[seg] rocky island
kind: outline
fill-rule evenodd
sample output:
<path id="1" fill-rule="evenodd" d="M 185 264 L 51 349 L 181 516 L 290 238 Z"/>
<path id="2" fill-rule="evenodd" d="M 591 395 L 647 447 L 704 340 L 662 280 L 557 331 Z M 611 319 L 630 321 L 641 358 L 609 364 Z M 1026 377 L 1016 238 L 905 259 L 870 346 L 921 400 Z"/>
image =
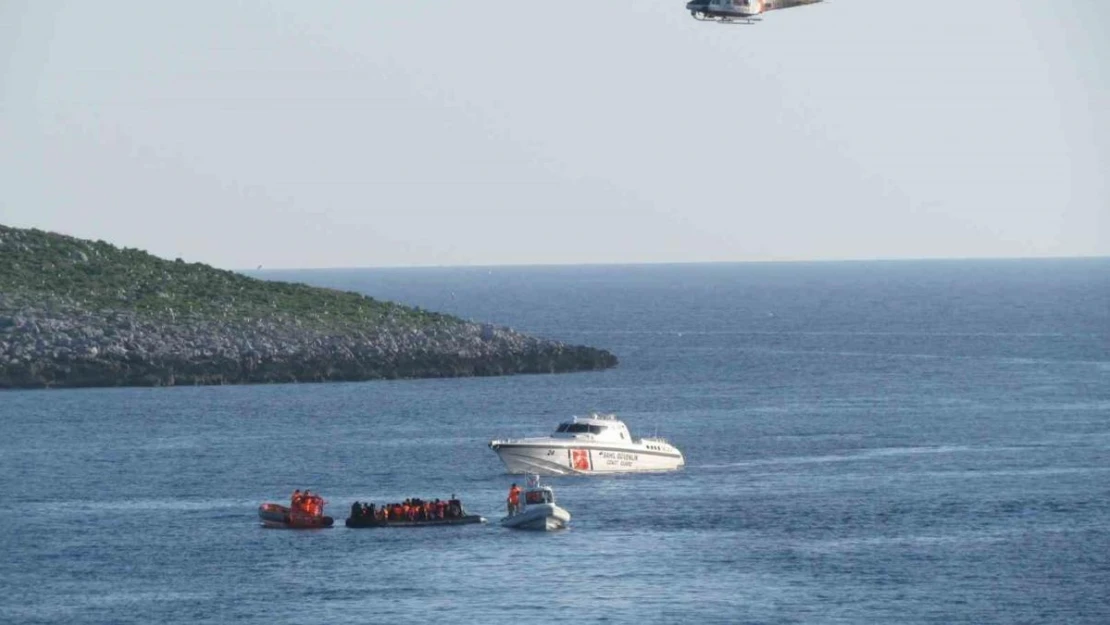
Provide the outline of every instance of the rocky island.
<path id="1" fill-rule="evenodd" d="M 614 367 L 618 359 L 607 351 L 528 336 L 508 328 L 471 322 L 358 294 L 285 282 L 266 281 L 196 263 L 164 260 L 143 251 L 36 230 L 18 229 L 0 225 L 0 388 L 143 386 L 341 381 L 405 378 L 476 376 L 584 371 Z"/>

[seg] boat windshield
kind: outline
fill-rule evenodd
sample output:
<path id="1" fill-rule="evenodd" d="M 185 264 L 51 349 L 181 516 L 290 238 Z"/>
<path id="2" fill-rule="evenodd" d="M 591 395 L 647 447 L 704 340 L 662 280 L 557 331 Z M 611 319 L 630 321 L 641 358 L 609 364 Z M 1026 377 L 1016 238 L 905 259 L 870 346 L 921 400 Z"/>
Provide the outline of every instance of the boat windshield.
<path id="1" fill-rule="evenodd" d="M 553 499 L 551 492 L 546 490 L 533 490 L 527 492 L 525 496 L 525 500 L 527 504 L 533 504 L 552 503 Z"/>
<path id="2" fill-rule="evenodd" d="M 582 433 L 599 434 L 605 430 L 605 426 L 592 425 L 581 423 L 565 423 L 560 424 L 556 432 L 565 433 Z"/>

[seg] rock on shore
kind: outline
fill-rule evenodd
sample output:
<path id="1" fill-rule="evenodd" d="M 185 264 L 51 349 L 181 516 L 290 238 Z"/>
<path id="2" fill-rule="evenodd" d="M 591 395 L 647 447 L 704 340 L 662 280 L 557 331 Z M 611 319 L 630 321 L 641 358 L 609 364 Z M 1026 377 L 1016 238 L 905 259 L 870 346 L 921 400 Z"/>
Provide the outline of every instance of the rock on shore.
<path id="1" fill-rule="evenodd" d="M 593 370 L 616 366 L 617 358 L 607 351 L 528 336 L 506 328 L 471 322 L 350 293 L 286 283 L 267 282 L 197 264 L 168 261 L 141 252 L 34 230 L 21 230 L 0 226 L 0 388 L 131 386 L 342 381 L 402 378 L 477 376 Z"/>

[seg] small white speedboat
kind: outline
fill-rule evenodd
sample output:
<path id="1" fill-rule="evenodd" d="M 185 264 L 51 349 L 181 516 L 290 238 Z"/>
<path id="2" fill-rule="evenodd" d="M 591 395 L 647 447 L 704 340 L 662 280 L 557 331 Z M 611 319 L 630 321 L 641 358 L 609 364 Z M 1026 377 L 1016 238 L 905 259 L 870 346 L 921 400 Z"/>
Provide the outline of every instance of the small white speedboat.
<path id="1" fill-rule="evenodd" d="M 528 488 L 523 492 L 519 510 L 501 519 L 501 525 L 506 528 L 542 531 L 551 531 L 565 528 L 569 522 L 571 517 L 569 512 L 556 504 L 553 491 L 550 487 L 539 485 L 539 475 L 531 475 L 528 481 Z"/>

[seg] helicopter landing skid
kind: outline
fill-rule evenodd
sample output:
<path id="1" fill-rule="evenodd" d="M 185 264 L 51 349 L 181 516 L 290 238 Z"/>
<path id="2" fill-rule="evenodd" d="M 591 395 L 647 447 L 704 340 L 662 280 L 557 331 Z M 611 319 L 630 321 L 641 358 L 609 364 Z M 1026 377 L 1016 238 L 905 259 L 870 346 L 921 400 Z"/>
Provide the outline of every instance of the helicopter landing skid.
<path id="1" fill-rule="evenodd" d="M 695 20 L 709 22 L 715 22 L 720 24 L 737 25 L 753 25 L 762 20 L 762 18 L 752 17 L 740 17 L 718 16 L 707 14 L 703 12 L 692 12 L 691 15 Z"/>

